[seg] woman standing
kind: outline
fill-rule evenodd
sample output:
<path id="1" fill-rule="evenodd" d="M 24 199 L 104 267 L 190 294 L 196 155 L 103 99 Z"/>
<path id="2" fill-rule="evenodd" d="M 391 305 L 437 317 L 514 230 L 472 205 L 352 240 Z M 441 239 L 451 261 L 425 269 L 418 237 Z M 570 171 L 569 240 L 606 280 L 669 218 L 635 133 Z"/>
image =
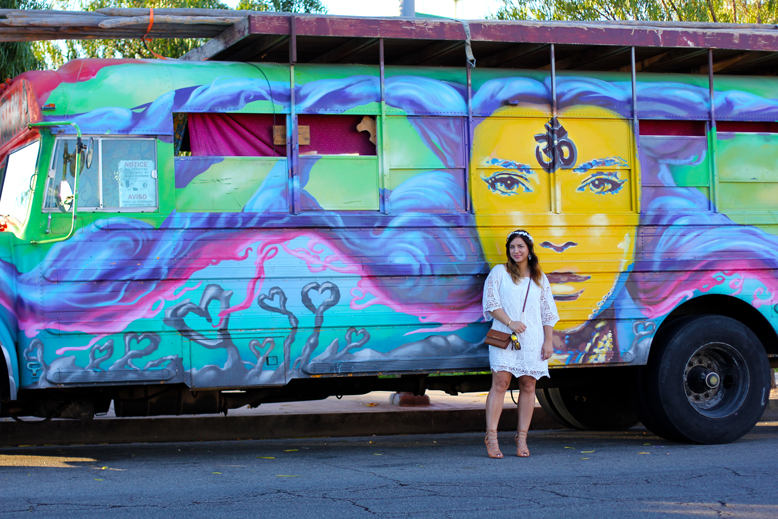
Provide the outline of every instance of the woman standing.
<path id="1" fill-rule="evenodd" d="M 553 326 L 559 319 L 549 283 L 539 264 L 530 234 L 523 230 L 516 230 L 509 234 L 506 241 L 507 263 L 494 266 L 485 283 L 483 299 L 484 316 L 487 321 L 494 318 L 493 329 L 517 335 L 522 349 L 489 347 L 490 365 L 493 377 L 492 384 L 486 403 L 486 414 L 487 428 L 485 441 L 490 458 L 502 458 L 497 437 L 497 427 L 503 407 L 504 397 L 513 376 L 518 377 L 520 393 L 518 405 L 517 455 L 521 457 L 529 456 L 526 438 L 534 409 L 536 380 L 548 375 L 548 360 L 553 354 L 552 340 Z"/>

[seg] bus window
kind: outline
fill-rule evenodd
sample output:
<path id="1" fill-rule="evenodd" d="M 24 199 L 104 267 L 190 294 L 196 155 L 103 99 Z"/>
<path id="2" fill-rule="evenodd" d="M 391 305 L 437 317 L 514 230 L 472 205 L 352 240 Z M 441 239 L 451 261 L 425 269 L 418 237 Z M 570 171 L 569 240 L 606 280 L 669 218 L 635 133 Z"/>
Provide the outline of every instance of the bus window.
<path id="1" fill-rule="evenodd" d="M 240 156 L 255 157 L 286 157 L 286 145 L 275 143 L 273 137 L 273 126 L 286 126 L 286 115 L 260 114 L 194 113 L 179 113 L 174 115 L 175 139 L 175 149 L 177 157 L 189 154 L 196 156 L 234 157 Z"/>
<path id="2" fill-rule="evenodd" d="M 56 188 L 64 181 L 68 182 L 72 188 L 74 183 L 76 138 L 63 138 L 58 140 L 53 161 L 52 168 L 49 173 L 44 204 L 44 209 L 57 209 Z M 79 195 L 78 204 L 79 210 L 86 210 L 99 208 L 99 199 L 98 160 L 93 160 L 90 168 L 83 167 L 79 175 Z M 94 156 L 98 157 L 98 149 L 94 149 Z M 82 157 L 78 162 L 84 162 Z"/>
<path id="3" fill-rule="evenodd" d="M 154 139 L 142 138 L 95 138 L 95 157 L 90 168 L 84 167 L 79 174 L 78 199 L 78 209 L 85 211 L 108 210 L 118 212 L 134 211 L 139 213 L 157 209 L 157 175 L 156 144 Z M 44 202 L 44 210 L 52 210 L 58 207 L 54 189 L 64 180 L 73 185 L 75 167 L 74 158 L 76 142 L 73 138 L 58 139 Z"/>
<path id="4" fill-rule="evenodd" d="M 36 141 L 9 154 L 2 172 L 2 184 L 0 194 L 0 215 L 11 217 L 21 225 L 26 220 L 28 203 L 32 192 L 32 177 L 36 174 L 38 153 L 40 146 L 40 142 Z"/>

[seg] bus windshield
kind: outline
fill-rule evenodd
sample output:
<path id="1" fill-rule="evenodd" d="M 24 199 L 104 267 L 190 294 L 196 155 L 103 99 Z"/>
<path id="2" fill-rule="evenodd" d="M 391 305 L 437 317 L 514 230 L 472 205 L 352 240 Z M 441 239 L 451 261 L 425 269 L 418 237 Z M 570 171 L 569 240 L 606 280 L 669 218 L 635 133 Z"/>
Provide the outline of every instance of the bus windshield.
<path id="1" fill-rule="evenodd" d="M 0 215 L 10 217 L 22 224 L 26 218 L 28 204 L 31 193 L 31 178 L 35 173 L 40 142 L 36 141 L 10 154 L 3 169 L 0 190 Z"/>

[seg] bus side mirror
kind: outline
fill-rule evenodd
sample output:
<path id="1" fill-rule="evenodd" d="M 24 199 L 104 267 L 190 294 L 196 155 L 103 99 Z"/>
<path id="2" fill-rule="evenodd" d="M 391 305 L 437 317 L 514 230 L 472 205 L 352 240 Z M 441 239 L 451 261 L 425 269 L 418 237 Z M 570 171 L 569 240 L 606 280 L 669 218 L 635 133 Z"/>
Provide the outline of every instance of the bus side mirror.
<path id="1" fill-rule="evenodd" d="M 63 180 L 55 190 L 55 194 L 59 210 L 63 212 L 69 212 L 73 204 L 73 198 L 74 200 L 72 189 L 67 181 Z"/>
<path id="2" fill-rule="evenodd" d="M 91 136 L 87 146 L 84 163 L 87 169 L 90 169 L 92 164 L 93 159 L 94 147 L 94 140 Z"/>

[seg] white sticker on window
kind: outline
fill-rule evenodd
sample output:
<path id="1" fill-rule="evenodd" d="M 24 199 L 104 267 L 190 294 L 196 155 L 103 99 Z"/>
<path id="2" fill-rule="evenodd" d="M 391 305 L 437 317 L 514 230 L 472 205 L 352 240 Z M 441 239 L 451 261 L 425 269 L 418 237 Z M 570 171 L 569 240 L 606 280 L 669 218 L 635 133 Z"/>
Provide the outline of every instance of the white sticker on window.
<path id="1" fill-rule="evenodd" d="M 124 160 L 118 162 L 120 207 L 151 207 L 156 206 L 156 181 L 152 176 L 155 169 L 155 163 L 150 160 Z"/>

